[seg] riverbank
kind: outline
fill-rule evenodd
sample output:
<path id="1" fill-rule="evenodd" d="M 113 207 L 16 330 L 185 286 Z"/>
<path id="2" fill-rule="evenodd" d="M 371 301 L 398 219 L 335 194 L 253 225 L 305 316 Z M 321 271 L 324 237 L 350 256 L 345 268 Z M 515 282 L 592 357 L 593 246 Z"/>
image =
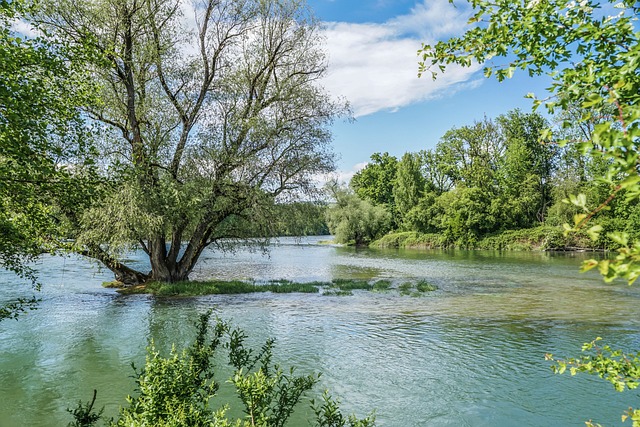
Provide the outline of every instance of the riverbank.
<path id="1" fill-rule="evenodd" d="M 561 227 L 540 226 L 531 229 L 509 230 L 479 239 L 469 238 L 463 241 L 451 241 L 445 235 L 414 232 L 415 231 L 390 233 L 368 245 L 373 248 L 438 249 L 457 249 L 498 250 L 525 251 L 601 251 L 615 249 L 612 242 L 605 236 L 594 242 L 584 233 L 575 233 L 565 236 Z"/>

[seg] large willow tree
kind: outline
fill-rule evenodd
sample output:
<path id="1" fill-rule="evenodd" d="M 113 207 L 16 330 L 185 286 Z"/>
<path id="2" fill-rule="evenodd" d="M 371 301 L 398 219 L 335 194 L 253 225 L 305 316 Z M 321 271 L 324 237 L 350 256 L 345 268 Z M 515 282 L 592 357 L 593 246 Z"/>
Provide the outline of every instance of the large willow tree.
<path id="1" fill-rule="evenodd" d="M 92 70 L 101 87 L 99 106 L 87 110 L 88 116 L 103 124 L 100 141 L 107 196 L 81 212 L 66 212 L 76 230 L 75 250 L 106 265 L 126 285 L 152 280 L 172 282 L 186 280 L 206 247 L 254 237 L 270 236 L 275 202 L 312 191 L 312 176 L 333 169 L 328 126 L 345 108 L 333 102 L 317 83 L 327 69 L 319 28 L 303 2 L 296 0 L 213 0 L 188 2 L 179 0 L 75 0 L 52 2 L 43 19 L 58 36 L 78 42 L 91 41 L 101 54 Z M 120 260 L 124 250 L 139 247 L 149 256 L 151 272 L 137 271 Z"/>

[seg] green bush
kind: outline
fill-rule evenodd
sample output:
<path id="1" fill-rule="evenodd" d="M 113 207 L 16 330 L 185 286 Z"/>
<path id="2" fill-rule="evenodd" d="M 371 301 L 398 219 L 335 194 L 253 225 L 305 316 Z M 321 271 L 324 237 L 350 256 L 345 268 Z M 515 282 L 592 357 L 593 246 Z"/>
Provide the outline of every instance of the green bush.
<path id="1" fill-rule="evenodd" d="M 128 406 L 121 408 L 117 420 L 110 420 L 106 424 L 112 427 L 136 427 L 149 426 L 172 427 L 283 427 L 295 409 L 301 398 L 318 382 L 319 374 L 296 375 L 293 368 L 286 372 L 272 360 L 274 341 L 269 339 L 258 351 L 245 347 L 246 334 L 241 329 L 233 329 L 226 323 L 217 319 L 212 329 L 209 325 L 211 316 L 210 311 L 200 316 L 195 341 L 185 349 L 180 351 L 173 347 L 168 357 L 160 355 L 153 343 L 149 347 L 144 368 L 137 370 L 134 365 L 136 395 L 127 397 Z M 220 348 L 226 351 L 233 374 L 229 381 L 235 388 L 237 394 L 244 407 L 245 416 L 239 419 L 228 419 L 229 404 L 215 405 L 221 408 L 215 411 L 211 409 L 211 402 L 216 400 L 219 384 L 215 379 L 214 356 Z M 338 401 L 331 399 L 325 391 L 322 405 L 312 407 L 316 417 L 310 423 L 317 427 L 343 427 L 347 421 L 351 427 L 367 427 L 376 425 L 373 414 L 360 420 L 353 416 L 345 417 L 339 412 Z M 92 411 L 94 401 L 86 404 L 80 403 L 75 410 L 69 410 L 75 419 L 69 426 L 86 427 L 95 426 L 102 414 Z"/>

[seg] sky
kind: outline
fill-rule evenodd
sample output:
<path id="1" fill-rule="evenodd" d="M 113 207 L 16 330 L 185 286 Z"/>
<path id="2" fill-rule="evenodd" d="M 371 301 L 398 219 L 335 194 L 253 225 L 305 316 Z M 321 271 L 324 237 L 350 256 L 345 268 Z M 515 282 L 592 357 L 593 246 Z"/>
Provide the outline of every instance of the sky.
<path id="1" fill-rule="evenodd" d="M 334 148 L 339 157 L 337 177 L 345 182 L 365 164 L 374 152 L 387 152 L 400 158 L 404 153 L 433 148 L 445 132 L 453 127 L 465 126 L 485 117 L 494 118 L 517 107 L 526 112 L 531 111 L 532 102 L 524 96 L 530 92 L 543 97 L 550 82 L 546 76 L 533 78 L 518 73 L 511 79 L 501 83 L 484 77 L 481 64 L 468 68 L 450 67 L 434 81 L 428 75 L 418 78 L 418 51 L 423 42 L 431 44 L 464 33 L 469 10 L 464 1 L 457 0 L 455 7 L 445 0 L 307 0 L 317 17 L 323 22 L 329 65 L 328 73 L 322 84 L 332 95 L 345 97 L 351 105 L 355 121 L 337 120 L 333 126 Z"/>
<path id="2" fill-rule="evenodd" d="M 444 133 L 451 128 L 469 125 L 485 117 L 494 118 L 515 108 L 531 112 L 532 101 L 524 96 L 530 91 L 543 98 L 550 82 L 547 76 L 531 78 L 521 72 L 501 83 L 484 77 L 481 64 L 466 68 L 451 66 L 434 81 L 428 75 L 418 78 L 418 51 L 423 43 L 434 44 L 438 41 L 464 33 L 470 10 L 465 0 L 455 0 L 455 7 L 446 0 L 307 0 L 316 17 L 322 21 L 326 52 L 328 57 L 328 73 L 322 84 L 331 95 L 349 100 L 355 120 L 338 119 L 332 127 L 334 150 L 338 156 L 337 172 L 333 177 L 346 183 L 356 171 L 364 167 L 372 154 L 378 152 L 387 152 L 399 158 L 405 153 L 434 148 Z M 19 33 L 28 34 L 33 31 L 23 22 L 15 22 L 15 28 Z M 495 65 L 504 64 L 497 58 Z"/>

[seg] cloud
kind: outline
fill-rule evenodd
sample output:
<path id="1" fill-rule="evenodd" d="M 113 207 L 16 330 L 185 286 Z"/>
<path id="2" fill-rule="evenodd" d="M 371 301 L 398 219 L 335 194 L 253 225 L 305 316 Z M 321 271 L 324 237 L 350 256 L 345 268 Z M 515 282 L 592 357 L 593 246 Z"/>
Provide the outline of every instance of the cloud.
<path id="1" fill-rule="evenodd" d="M 447 0 L 427 0 L 413 8 L 410 14 L 397 17 L 382 24 L 367 24 L 339 22 L 326 23 L 325 31 L 329 61 L 328 75 L 323 82 L 325 88 L 334 95 L 344 97 L 350 102 L 356 117 L 370 114 L 380 111 L 393 111 L 414 103 L 443 96 L 459 89 L 458 85 L 470 81 L 481 66 L 477 65 L 467 68 L 451 66 L 434 81 L 428 76 L 418 79 L 418 52 L 423 42 L 432 43 L 438 39 L 462 32 L 469 12 L 452 7 Z"/>
<path id="2" fill-rule="evenodd" d="M 368 162 L 364 162 L 353 165 L 350 170 L 339 170 L 329 173 L 316 176 L 314 180 L 318 188 L 322 187 L 327 183 L 331 181 L 335 181 L 341 184 L 348 184 L 353 176 L 359 171 L 363 169 L 367 166 Z"/>
<path id="3" fill-rule="evenodd" d="M 32 26 L 28 23 L 22 20 L 16 19 L 11 23 L 11 31 L 12 31 L 24 37 L 29 38 L 34 38 L 43 36 L 42 32 Z"/>

